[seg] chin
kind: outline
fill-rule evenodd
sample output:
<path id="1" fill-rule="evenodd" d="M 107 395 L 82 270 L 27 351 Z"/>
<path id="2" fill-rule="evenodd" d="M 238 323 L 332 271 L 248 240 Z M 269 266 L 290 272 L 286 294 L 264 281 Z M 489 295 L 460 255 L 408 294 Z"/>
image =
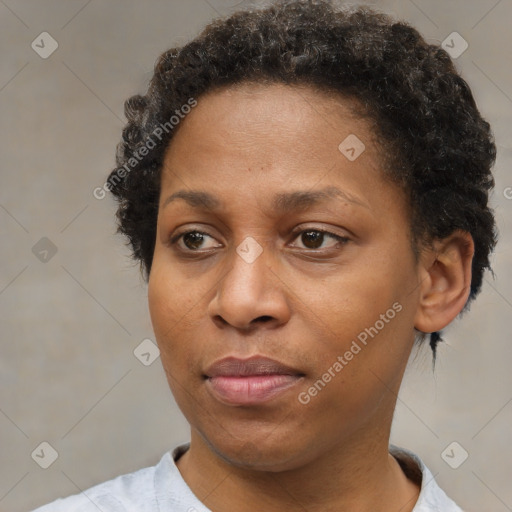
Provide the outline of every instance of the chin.
<path id="1" fill-rule="evenodd" d="M 244 436 L 235 437 L 225 433 L 218 436 L 209 434 L 207 438 L 202 432 L 201 436 L 206 443 L 209 449 L 228 464 L 247 470 L 267 472 L 279 472 L 293 470 L 306 464 L 314 458 L 313 447 L 317 452 L 318 444 L 312 439 L 310 443 L 299 434 L 300 430 L 292 429 L 276 429 L 275 424 L 272 432 L 256 432 L 251 436 L 246 429 Z"/>

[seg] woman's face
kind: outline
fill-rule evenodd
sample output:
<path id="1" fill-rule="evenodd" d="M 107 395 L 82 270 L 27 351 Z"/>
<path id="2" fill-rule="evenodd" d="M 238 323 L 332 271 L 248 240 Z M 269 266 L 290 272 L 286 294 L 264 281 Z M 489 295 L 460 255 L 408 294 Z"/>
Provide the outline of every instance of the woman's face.
<path id="1" fill-rule="evenodd" d="M 355 436 L 386 436 L 401 379 L 414 339 L 414 318 L 418 303 L 418 273 L 410 242 L 409 215 L 403 192 L 383 177 L 381 151 L 367 121 L 351 115 L 348 102 L 306 87 L 246 84 L 205 94 L 182 122 L 166 153 L 162 177 L 156 243 L 148 290 L 151 317 L 164 368 L 176 400 L 192 427 L 192 433 L 226 461 L 248 468 L 289 469 L 341 448 Z"/>

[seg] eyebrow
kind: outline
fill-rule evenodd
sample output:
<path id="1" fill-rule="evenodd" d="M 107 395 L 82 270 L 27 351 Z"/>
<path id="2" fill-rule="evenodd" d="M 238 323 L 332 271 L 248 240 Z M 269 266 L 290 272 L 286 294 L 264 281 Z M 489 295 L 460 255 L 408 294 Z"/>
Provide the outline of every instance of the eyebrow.
<path id="1" fill-rule="evenodd" d="M 272 207 L 276 212 L 283 213 L 296 210 L 304 210 L 321 202 L 329 199 L 338 198 L 352 204 L 368 208 L 368 205 L 352 195 L 332 186 L 320 190 L 310 191 L 298 191 L 276 194 L 272 201 Z M 205 191 L 193 190 L 179 190 L 167 198 L 161 207 L 164 208 L 170 203 L 178 199 L 182 199 L 192 207 L 210 210 L 216 210 L 223 205 L 216 197 Z"/>

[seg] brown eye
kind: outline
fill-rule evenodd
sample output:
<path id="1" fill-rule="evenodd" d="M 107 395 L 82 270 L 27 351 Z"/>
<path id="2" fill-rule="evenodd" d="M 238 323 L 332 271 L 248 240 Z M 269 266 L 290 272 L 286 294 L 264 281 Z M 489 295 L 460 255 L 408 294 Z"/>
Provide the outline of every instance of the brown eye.
<path id="1" fill-rule="evenodd" d="M 319 231 L 311 231 L 307 231 L 303 232 L 301 236 L 301 240 L 305 247 L 311 249 L 315 249 L 320 248 L 324 240 L 324 233 Z"/>
<path id="2" fill-rule="evenodd" d="M 300 243 L 298 247 L 300 248 L 313 250 L 320 249 L 333 249 L 347 243 L 350 239 L 330 232 L 317 229 L 307 229 L 298 233 L 296 238 Z"/>
<path id="3" fill-rule="evenodd" d="M 216 248 L 222 247 L 222 244 L 220 244 L 210 235 L 204 232 L 194 230 L 190 230 L 176 235 L 170 239 L 170 245 L 175 246 L 182 252 L 206 252 L 203 250 L 210 250 Z"/>
<path id="4" fill-rule="evenodd" d="M 183 234 L 183 243 L 187 248 L 192 250 L 199 249 L 204 240 L 204 234 L 197 232 L 191 232 Z"/>

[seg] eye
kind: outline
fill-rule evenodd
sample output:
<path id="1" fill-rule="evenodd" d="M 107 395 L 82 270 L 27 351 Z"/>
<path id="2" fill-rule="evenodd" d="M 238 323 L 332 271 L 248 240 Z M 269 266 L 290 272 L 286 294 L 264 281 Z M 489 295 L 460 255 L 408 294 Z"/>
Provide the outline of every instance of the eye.
<path id="1" fill-rule="evenodd" d="M 318 249 L 327 249 L 335 247 L 338 245 L 342 245 L 349 241 L 349 237 L 344 237 L 325 231 L 317 229 L 307 229 L 299 232 L 295 240 L 299 239 L 304 248 L 313 250 Z M 331 239 L 332 243 L 327 246 L 323 244 Z"/>
<path id="2" fill-rule="evenodd" d="M 218 244 L 213 237 L 203 232 L 195 230 L 191 230 L 183 233 L 178 234 L 170 240 L 171 245 L 176 245 L 181 251 L 197 251 L 203 249 L 209 249 L 222 246 Z M 208 239 L 211 240 L 209 244 L 205 246 Z"/>
<path id="3" fill-rule="evenodd" d="M 330 232 L 318 229 L 306 229 L 297 233 L 294 239 L 300 241 L 299 248 L 312 250 L 325 249 L 330 249 L 344 244 L 349 241 L 349 237 L 344 237 Z M 170 244 L 176 247 L 183 252 L 200 252 L 207 251 L 214 248 L 222 247 L 222 244 L 218 243 L 212 236 L 204 232 L 196 230 L 190 230 L 171 237 Z"/>

